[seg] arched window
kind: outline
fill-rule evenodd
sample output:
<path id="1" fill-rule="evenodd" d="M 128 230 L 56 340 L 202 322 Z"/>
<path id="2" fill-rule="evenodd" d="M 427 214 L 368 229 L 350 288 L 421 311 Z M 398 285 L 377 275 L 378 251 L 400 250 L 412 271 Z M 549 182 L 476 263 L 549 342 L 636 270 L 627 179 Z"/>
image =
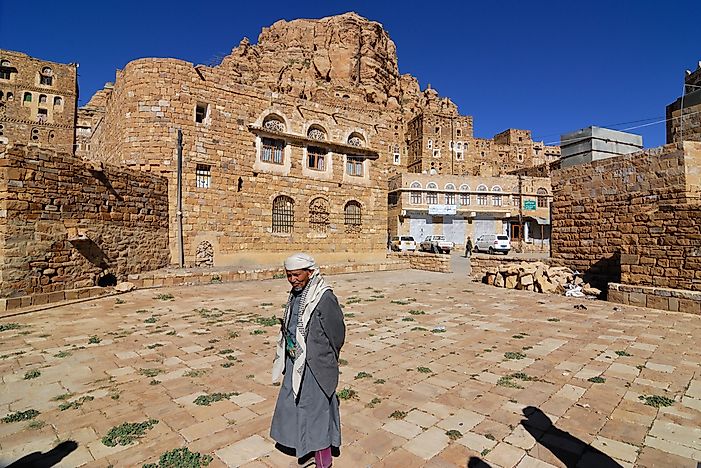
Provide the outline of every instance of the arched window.
<path id="1" fill-rule="evenodd" d="M 273 200 L 272 209 L 272 232 L 277 233 L 291 233 L 294 229 L 294 200 L 288 196 L 280 195 Z"/>
<path id="2" fill-rule="evenodd" d="M 438 194 L 435 192 L 427 192 L 426 195 L 426 203 L 429 204 L 437 204 L 438 202 Z M 431 182 L 427 184 L 426 188 L 430 190 L 437 190 L 437 184 L 433 182 Z"/>
<path id="3" fill-rule="evenodd" d="M 328 229 L 329 221 L 329 213 L 328 204 L 326 200 L 320 197 L 313 199 L 310 204 L 309 211 L 309 222 L 311 231 L 318 234 L 326 234 Z"/>
<path id="4" fill-rule="evenodd" d="M 270 131 L 277 132 L 286 132 L 286 127 L 283 119 L 276 115 L 269 115 L 264 119 L 263 124 L 263 128 Z"/>
<path id="5" fill-rule="evenodd" d="M 492 202 L 493 206 L 502 206 L 502 195 L 500 194 L 494 194 L 492 197 Z M 502 190 L 500 186 L 496 185 L 492 187 L 492 192 L 501 192 Z"/>
<path id="6" fill-rule="evenodd" d="M 30 92 L 26 92 L 24 93 L 23 102 L 26 103 L 31 103 L 32 101 L 32 95 Z"/>
<path id="7" fill-rule="evenodd" d="M 345 229 L 347 233 L 357 233 L 361 232 L 362 228 L 362 211 L 361 207 L 360 202 L 353 200 L 347 202 L 344 208 L 344 213 Z"/>
<path id="8" fill-rule="evenodd" d="M 415 181 L 411 183 L 410 188 L 414 189 L 418 189 L 416 190 L 411 192 L 411 203 L 414 204 L 421 204 L 422 202 L 422 193 L 423 192 L 419 191 L 422 187 L 420 182 L 416 181 Z"/>
<path id="9" fill-rule="evenodd" d="M 445 195 L 445 204 L 450 205 L 455 205 L 455 193 L 451 192 L 446 192 Z M 448 190 L 453 191 L 455 190 L 455 185 L 451 183 L 449 183 L 445 185 L 445 190 L 448 191 Z"/>
<path id="10" fill-rule="evenodd" d="M 348 145 L 358 147 L 364 147 L 365 145 L 365 141 L 364 137 L 360 134 L 356 132 L 352 132 L 349 136 L 347 141 Z"/>
<path id="11" fill-rule="evenodd" d="M 49 67 L 43 67 L 41 72 L 40 75 L 40 84 L 45 85 L 51 86 L 53 77 L 52 74 L 53 73 L 51 68 Z"/>
<path id="12" fill-rule="evenodd" d="M 310 139 L 321 141 L 325 141 L 327 138 L 326 132 L 321 126 L 317 125 L 312 125 L 309 129 L 306 136 Z"/>
<path id="13" fill-rule="evenodd" d="M 63 102 L 61 97 L 54 97 L 53 104 L 55 106 L 60 106 L 64 103 Z"/>
<path id="14" fill-rule="evenodd" d="M 7 92 L 6 99 L 8 101 L 12 101 L 14 100 L 14 96 L 12 92 Z"/>
<path id="15" fill-rule="evenodd" d="M 477 204 L 483 206 L 487 205 L 487 194 L 482 192 L 487 192 L 488 190 L 487 186 L 483 184 L 482 184 L 477 187 L 477 191 L 480 192 L 477 196 Z"/>
<path id="16" fill-rule="evenodd" d="M 537 204 L 538 208 L 547 208 L 548 206 L 548 199 L 547 197 L 548 193 L 546 189 L 541 187 L 537 189 Z"/>
<path id="17" fill-rule="evenodd" d="M 43 94 L 40 94 L 39 99 L 39 103 L 42 104 L 47 102 L 47 96 Z"/>
<path id="18" fill-rule="evenodd" d="M 469 193 L 470 189 L 468 185 L 463 183 L 460 187 L 460 204 L 463 205 L 469 205 L 471 201 L 470 198 L 471 198 Z"/>

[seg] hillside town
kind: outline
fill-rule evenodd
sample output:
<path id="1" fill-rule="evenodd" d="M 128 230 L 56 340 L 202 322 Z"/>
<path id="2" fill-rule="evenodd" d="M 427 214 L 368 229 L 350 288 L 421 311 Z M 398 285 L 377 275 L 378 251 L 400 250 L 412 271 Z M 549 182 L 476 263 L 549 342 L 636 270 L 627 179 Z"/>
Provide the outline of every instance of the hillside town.
<path id="1" fill-rule="evenodd" d="M 290 256 L 305 251 L 332 286 L 344 321 L 345 345 L 336 360 L 343 444 L 334 448 L 333 466 L 694 466 L 701 461 L 701 353 L 694 345 L 701 333 L 701 66 L 685 74 L 683 95 L 666 105 L 666 145 L 647 149 L 639 135 L 594 125 L 562 134 L 559 146 L 533 140 L 535 129 L 507 128 L 487 139 L 474 135 L 475 116 L 412 75 L 400 73 L 396 45 L 381 24 L 352 12 L 318 19 L 281 20 L 263 28 L 255 45 L 245 37 L 216 65 L 201 65 L 174 58 L 132 59 L 80 107 L 78 67 L 0 48 L 0 417 L 0 466 L 31 466 L 33 453 L 62 452 L 63 466 L 160 466 L 215 466 L 298 466 L 268 435 L 278 390 L 269 380 L 279 316 L 286 314 Z M 134 441 L 105 442 L 119 425 L 143 422 Z M 179 449 L 197 458 L 197 465 L 164 464 Z"/>

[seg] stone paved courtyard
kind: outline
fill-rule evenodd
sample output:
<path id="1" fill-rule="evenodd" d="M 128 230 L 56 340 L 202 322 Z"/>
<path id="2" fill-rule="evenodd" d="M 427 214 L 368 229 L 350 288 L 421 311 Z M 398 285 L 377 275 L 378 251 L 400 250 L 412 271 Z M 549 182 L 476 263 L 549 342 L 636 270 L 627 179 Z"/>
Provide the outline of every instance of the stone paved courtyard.
<path id="1" fill-rule="evenodd" d="M 413 271 L 328 276 L 345 310 L 347 329 L 340 388 L 351 397 L 341 402 L 343 445 L 334 467 L 465 467 L 472 456 L 494 467 L 605 466 L 695 466 L 701 459 L 701 386 L 700 363 L 701 317 L 500 289 L 469 282 L 462 276 Z M 284 279 L 267 281 L 144 290 L 0 320 L 6 330 L 0 332 L 0 416 L 31 409 L 41 412 L 34 419 L 0 424 L 0 467 L 36 451 L 47 452 L 60 441 L 73 440 L 79 445 L 58 466 L 140 466 L 179 446 L 215 457 L 209 466 L 297 466 L 296 460 L 276 450 L 267 435 L 278 389 L 269 382 L 276 328 L 263 319 L 280 314 L 289 287 Z M 158 420 L 134 445 L 108 447 L 100 440 L 116 425 Z M 198 395 L 237 392 L 207 406 L 193 404 Z M 650 404 L 673 403 L 658 408 Z"/>

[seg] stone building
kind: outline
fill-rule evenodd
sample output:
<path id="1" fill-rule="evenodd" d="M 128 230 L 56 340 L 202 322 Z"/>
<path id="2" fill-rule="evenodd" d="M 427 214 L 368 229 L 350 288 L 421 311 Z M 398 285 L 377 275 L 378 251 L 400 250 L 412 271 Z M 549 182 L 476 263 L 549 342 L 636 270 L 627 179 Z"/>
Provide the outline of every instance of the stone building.
<path id="1" fill-rule="evenodd" d="M 408 121 L 406 131 L 406 171 L 412 173 L 497 176 L 513 171 L 556 161 L 560 155 L 559 147 L 545 145 L 541 142 L 534 142 L 528 130 L 509 129 L 496 135 L 491 139 L 475 138 L 473 132 L 473 117 L 459 114 L 455 105 L 447 99 L 439 99 L 435 91 L 429 88 L 426 92 L 427 103 L 422 112 Z"/>
<path id="2" fill-rule="evenodd" d="M 270 263 L 291 250 L 310 250 L 323 261 L 372 259 L 384 256 L 387 230 L 387 182 L 392 174 L 428 171 L 438 163 L 438 174 L 471 174 L 488 164 L 490 176 L 508 168 L 525 166 L 545 157 L 544 147 L 532 142 L 529 131 L 509 130 L 491 141 L 473 138 L 471 117 L 458 115 L 456 106 L 431 88 L 421 91 L 415 77 L 399 74 L 394 43 L 379 24 L 352 13 L 316 20 L 280 21 L 263 30 L 255 46 L 245 39 L 215 66 L 196 65 L 175 59 L 137 59 L 118 71 L 115 82 L 97 94 L 79 116 L 80 148 L 88 158 L 166 175 L 169 180 L 171 256 L 179 259 L 178 231 L 183 230 L 184 263 L 214 265 Z M 428 136 L 438 125 L 441 129 L 434 146 L 444 152 L 436 157 L 425 148 Z M 177 130 L 183 134 L 183 175 L 177 173 Z M 177 214 L 177 180 L 182 179 L 182 229 Z M 422 154 L 416 163 L 417 147 Z"/>
<path id="3" fill-rule="evenodd" d="M 78 96 L 76 64 L 61 64 L 31 57 L 23 53 L 0 49 L 0 144 L 31 144 L 72 154 L 75 136 L 76 105 Z"/>
<path id="4" fill-rule="evenodd" d="M 697 141 L 701 141 L 701 60 L 698 64 L 697 69 L 693 72 L 687 70 L 684 82 L 684 92 L 682 96 L 666 107 L 666 138 L 667 144 L 684 140 Z"/>
<path id="5" fill-rule="evenodd" d="M 525 250 L 548 251 L 550 235 L 549 207 L 552 199 L 549 178 L 523 177 L 508 175 L 498 177 L 435 175 L 404 173 L 390 179 L 388 198 L 388 235 L 411 235 L 418 243 L 429 235 L 441 234 L 458 246 L 463 247 L 469 235 L 473 240 L 484 234 L 504 234 L 510 236 L 514 248 Z"/>

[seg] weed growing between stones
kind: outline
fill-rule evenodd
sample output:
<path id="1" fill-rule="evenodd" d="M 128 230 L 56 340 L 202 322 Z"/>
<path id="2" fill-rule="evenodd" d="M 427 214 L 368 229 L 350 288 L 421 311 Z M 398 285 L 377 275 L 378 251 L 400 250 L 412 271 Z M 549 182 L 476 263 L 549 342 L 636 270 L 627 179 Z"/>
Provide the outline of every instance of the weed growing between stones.
<path id="1" fill-rule="evenodd" d="M 641 394 L 638 398 L 641 400 L 643 400 L 645 405 L 652 406 L 656 408 L 673 406 L 674 400 L 664 396 L 656 395 L 646 396 Z"/>
<path id="2" fill-rule="evenodd" d="M 416 320 L 412 317 L 405 317 L 401 319 L 401 321 L 408 322 L 413 322 Z"/>
<path id="3" fill-rule="evenodd" d="M 418 367 L 417 370 L 418 372 L 423 373 L 430 373 L 433 371 L 430 368 L 426 367 Z"/>
<path id="4" fill-rule="evenodd" d="M 366 407 L 370 408 L 374 408 L 377 404 L 381 403 L 381 399 L 376 397 L 375 396 L 367 405 L 366 403 Z"/>
<path id="5" fill-rule="evenodd" d="M 383 379 L 377 379 L 372 383 L 377 384 L 384 384 L 387 382 Z"/>
<path id="6" fill-rule="evenodd" d="M 412 327 L 410 331 L 428 331 L 427 329 L 423 327 L 418 327 L 418 326 L 416 327 Z"/>
<path id="7" fill-rule="evenodd" d="M 398 420 L 402 420 L 403 419 L 407 416 L 407 412 L 398 410 L 396 410 L 388 416 L 390 417 L 390 418 Z"/>
<path id="8" fill-rule="evenodd" d="M 237 392 L 221 393 L 216 393 L 198 396 L 193 402 L 194 404 L 202 406 L 209 406 L 213 403 L 226 399 L 228 399 L 232 396 L 237 396 L 240 394 Z"/>
<path id="9" fill-rule="evenodd" d="M 548 318 L 547 321 L 552 322 L 558 322 L 561 320 L 557 318 Z"/>
<path id="10" fill-rule="evenodd" d="M 596 376 L 588 379 L 586 380 L 592 383 L 605 383 L 606 381 L 606 379 L 602 377 L 598 376 Z"/>
<path id="11" fill-rule="evenodd" d="M 152 378 L 164 372 L 162 369 L 158 369 L 154 368 L 150 369 L 143 369 L 143 368 L 139 370 L 139 374 Z"/>
<path id="12" fill-rule="evenodd" d="M 27 371 L 24 376 L 24 380 L 28 380 L 32 379 L 37 378 L 41 375 L 41 371 L 37 369 L 32 369 L 34 370 Z"/>
<path id="13" fill-rule="evenodd" d="M 127 422 L 115 427 L 111 428 L 107 435 L 101 439 L 102 443 L 107 446 L 112 447 L 119 445 L 125 446 L 133 443 L 135 439 L 142 437 L 149 430 L 153 428 L 160 421 L 153 419 L 151 419 L 140 423 L 131 423 Z"/>
<path id="14" fill-rule="evenodd" d="M 153 316 L 144 320 L 144 323 L 151 324 L 155 323 L 159 320 L 155 317 Z"/>
<path id="15" fill-rule="evenodd" d="M 100 338 L 97 336 L 94 335 L 90 337 L 88 341 L 88 344 L 98 344 L 101 342 L 101 338 Z"/>
<path id="16" fill-rule="evenodd" d="M 213 459 L 213 456 L 190 452 L 188 448 L 184 447 L 165 452 L 160 456 L 158 464 L 144 464 L 141 468 L 200 468 L 209 465 Z"/>
<path id="17" fill-rule="evenodd" d="M 266 331 L 264 330 L 259 329 L 255 329 L 249 334 L 254 335 L 261 335 L 266 333 Z"/>
<path id="18" fill-rule="evenodd" d="M 425 315 L 425 311 L 421 310 L 412 309 L 407 312 L 411 315 Z"/>
<path id="19" fill-rule="evenodd" d="M 27 427 L 28 429 L 37 430 L 45 426 L 47 424 L 43 421 L 39 420 L 34 420 L 29 423 Z"/>
<path id="20" fill-rule="evenodd" d="M 0 324 L 0 332 L 4 331 L 13 330 L 21 328 L 21 325 L 17 323 L 8 323 L 4 324 Z"/>
<path id="21" fill-rule="evenodd" d="M 71 393 L 66 393 L 55 396 L 50 400 L 52 401 L 62 401 L 67 400 L 73 396 L 73 394 Z"/>
<path id="22" fill-rule="evenodd" d="M 505 358 L 511 360 L 518 360 L 526 358 L 526 354 L 519 352 L 506 352 L 504 355 Z"/>
<path id="23" fill-rule="evenodd" d="M 444 433 L 448 436 L 451 441 L 454 441 L 459 439 L 463 436 L 461 432 L 457 430 L 449 430 Z"/>
<path id="24" fill-rule="evenodd" d="M 68 351 L 64 351 L 61 351 L 54 355 L 54 357 L 59 358 L 65 358 L 71 355 L 72 354 Z"/>
<path id="25" fill-rule="evenodd" d="M 80 398 L 71 402 L 65 402 L 59 405 L 59 410 L 64 411 L 70 409 L 77 409 L 82 406 L 84 402 L 94 400 L 94 397 L 88 395 Z"/>
<path id="26" fill-rule="evenodd" d="M 156 296 L 153 299 L 164 301 L 169 301 L 174 300 L 174 296 L 171 294 L 160 294 Z"/>
<path id="27" fill-rule="evenodd" d="M 115 300 L 115 304 L 119 305 L 121 304 L 125 304 L 126 302 L 126 301 L 120 298 L 116 298 Z"/>
<path id="28" fill-rule="evenodd" d="M 371 378 L 372 376 L 372 375 L 366 372 L 362 371 L 360 372 L 358 372 L 356 376 L 353 378 L 356 380 L 366 378 Z"/>
<path id="29" fill-rule="evenodd" d="M 524 388 L 517 383 L 513 381 L 513 377 L 509 376 L 504 376 L 499 378 L 496 384 L 498 386 L 509 388 L 522 389 Z"/>
<path id="30" fill-rule="evenodd" d="M 33 409 L 30 409 L 25 411 L 20 411 L 7 415 L 1 419 L 3 423 L 9 423 L 29 420 L 33 419 L 41 413 L 37 410 Z"/>
<path id="31" fill-rule="evenodd" d="M 196 378 L 206 374 L 206 371 L 201 369 L 199 370 L 191 370 L 183 374 L 187 377 Z"/>
<path id="32" fill-rule="evenodd" d="M 278 321 L 277 317 L 273 315 L 274 316 L 268 317 L 256 317 L 254 320 L 255 323 L 261 326 L 264 326 L 269 327 L 278 325 Z"/>
<path id="33" fill-rule="evenodd" d="M 348 400 L 353 398 L 357 398 L 357 392 L 351 388 L 349 387 L 344 387 L 343 389 L 338 392 L 337 393 L 338 398 L 344 400 Z"/>
<path id="34" fill-rule="evenodd" d="M 340 366 L 344 366 L 348 364 L 348 361 L 344 359 L 339 359 L 338 362 Z"/>
<path id="35" fill-rule="evenodd" d="M 633 355 L 631 354 L 630 354 L 623 350 L 618 350 L 614 352 L 619 356 L 625 357 L 629 357 Z"/>

